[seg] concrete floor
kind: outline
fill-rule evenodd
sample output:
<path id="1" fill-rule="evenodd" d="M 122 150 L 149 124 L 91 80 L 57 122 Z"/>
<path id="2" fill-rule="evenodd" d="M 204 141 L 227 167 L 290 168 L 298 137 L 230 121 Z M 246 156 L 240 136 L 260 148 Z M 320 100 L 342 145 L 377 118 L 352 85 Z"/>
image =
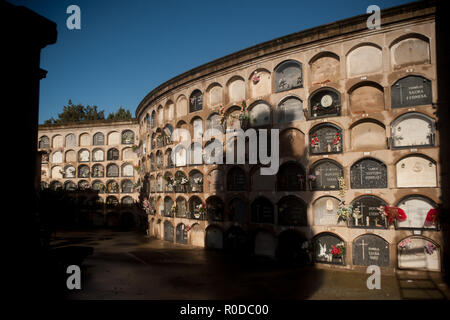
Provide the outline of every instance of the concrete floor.
<path id="1" fill-rule="evenodd" d="M 440 274 L 412 273 L 405 272 L 395 275 L 381 275 L 381 290 L 369 290 L 366 286 L 366 281 L 369 275 L 350 271 L 327 270 L 310 267 L 288 267 L 263 259 L 238 258 L 216 251 L 176 244 L 150 238 L 135 232 L 121 232 L 109 230 L 56 233 L 51 244 L 55 246 L 81 245 L 94 247 L 94 254 L 85 259 L 82 266 L 82 289 L 68 292 L 67 299 L 227 299 L 368 299 L 448 299 L 450 296 L 448 288 L 441 279 Z"/>

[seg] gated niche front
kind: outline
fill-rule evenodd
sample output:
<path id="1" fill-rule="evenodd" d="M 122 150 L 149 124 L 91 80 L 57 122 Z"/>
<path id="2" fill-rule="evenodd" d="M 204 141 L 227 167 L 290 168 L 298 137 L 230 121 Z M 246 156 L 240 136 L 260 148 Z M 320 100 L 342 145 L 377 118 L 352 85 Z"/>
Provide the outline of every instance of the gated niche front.
<path id="1" fill-rule="evenodd" d="M 352 165 L 350 172 L 351 188 L 354 189 L 361 189 L 368 188 L 366 189 L 379 188 L 387 188 L 387 168 L 385 164 L 378 160 L 371 158 L 366 158 L 358 161 Z"/>
<path id="2" fill-rule="evenodd" d="M 353 201 L 351 204 L 353 208 L 352 215 L 348 221 L 350 227 L 357 228 L 385 229 L 387 228 L 387 222 L 385 217 L 382 213 L 386 204 L 383 200 L 375 196 L 361 196 Z"/>
<path id="3" fill-rule="evenodd" d="M 314 253 L 314 261 L 320 263 L 344 265 L 345 261 L 346 248 L 345 244 L 341 238 L 331 233 L 323 233 L 316 236 L 313 241 Z"/>

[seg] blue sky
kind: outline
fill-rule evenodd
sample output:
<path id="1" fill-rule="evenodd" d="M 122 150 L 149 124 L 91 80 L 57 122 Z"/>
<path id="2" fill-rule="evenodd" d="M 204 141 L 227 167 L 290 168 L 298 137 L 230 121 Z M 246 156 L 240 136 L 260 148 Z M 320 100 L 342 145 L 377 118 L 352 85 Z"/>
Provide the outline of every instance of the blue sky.
<path id="1" fill-rule="evenodd" d="M 74 104 L 95 105 L 109 113 L 123 106 L 134 114 L 137 106 L 149 91 L 170 78 L 205 63 L 256 44 L 299 31 L 365 13 L 368 5 L 377 4 L 381 9 L 412 2 L 400 0 L 353 0 L 292 1 L 288 0 L 269 1 L 239 0 L 206 1 L 200 0 L 180 1 L 166 0 L 92 1 L 78 0 L 8 0 L 13 4 L 27 7 L 57 23 L 58 35 L 57 43 L 42 50 L 41 67 L 48 71 L 47 78 L 41 80 L 39 123 L 61 112 L 70 98 Z M 81 10 L 81 30 L 70 30 L 66 28 L 67 6 L 77 4 Z"/>

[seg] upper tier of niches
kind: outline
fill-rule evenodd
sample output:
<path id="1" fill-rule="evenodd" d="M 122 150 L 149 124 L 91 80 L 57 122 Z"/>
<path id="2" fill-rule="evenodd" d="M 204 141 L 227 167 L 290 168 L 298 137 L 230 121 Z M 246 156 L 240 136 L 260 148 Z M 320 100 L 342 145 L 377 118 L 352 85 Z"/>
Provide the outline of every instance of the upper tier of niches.
<path id="1" fill-rule="evenodd" d="M 205 81 L 192 83 L 189 87 L 165 94 L 139 113 L 140 129 L 161 127 L 170 122 L 175 126 L 177 121 L 182 119 L 189 122 L 191 118 L 197 115 L 204 115 L 203 110 L 213 113 L 230 112 L 237 107 L 241 107 L 243 101 L 249 103 L 250 125 L 265 125 L 254 121 L 258 114 L 269 109 L 273 115 L 270 125 L 304 119 L 309 120 L 325 117 L 346 115 L 357 116 L 379 112 L 384 110 L 432 104 L 432 80 L 435 69 L 429 68 L 432 61 L 429 38 L 419 34 L 407 34 L 394 40 L 384 52 L 389 52 L 389 57 L 383 57 L 383 49 L 375 43 L 363 43 L 352 48 L 342 57 L 333 52 L 324 51 L 314 55 L 305 66 L 303 62 L 293 59 L 289 59 L 279 62 L 276 55 L 271 63 L 277 63 L 273 70 L 249 67 L 245 70 L 236 71 L 228 77 L 224 75 L 217 78 L 222 80 L 209 83 Z M 389 77 L 382 77 L 388 67 L 383 66 L 383 60 L 388 61 Z M 338 80 L 347 80 L 345 85 Z M 345 69 L 341 64 L 345 58 Z M 341 89 L 350 85 L 350 89 Z"/>

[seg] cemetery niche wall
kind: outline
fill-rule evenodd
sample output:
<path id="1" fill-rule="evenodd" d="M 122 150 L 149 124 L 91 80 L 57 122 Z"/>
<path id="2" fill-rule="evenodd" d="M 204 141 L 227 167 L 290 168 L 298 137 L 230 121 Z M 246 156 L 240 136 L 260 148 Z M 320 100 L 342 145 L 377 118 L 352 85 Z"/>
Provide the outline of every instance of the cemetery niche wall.
<path id="1" fill-rule="evenodd" d="M 363 266 L 376 265 L 382 267 L 390 267 L 390 250 L 389 243 L 385 240 L 379 236 L 371 234 L 365 234 L 360 236 L 353 241 L 352 248 L 352 259 L 353 265 L 359 265 Z"/>
<path id="2" fill-rule="evenodd" d="M 336 213 L 339 203 L 339 199 L 331 196 L 323 196 L 316 200 L 313 205 L 314 215 L 314 225 L 325 225 L 323 226 L 331 225 L 329 226 L 338 225 L 345 225 L 345 222 L 341 220 L 338 223 L 338 218 Z"/>
<path id="3" fill-rule="evenodd" d="M 423 155 L 411 155 L 404 158 L 397 162 L 396 167 L 396 180 L 398 188 L 406 188 L 429 187 L 437 187 L 437 171 L 436 164 L 434 160 Z"/>
<path id="4" fill-rule="evenodd" d="M 274 83 L 275 92 L 280 92 L 303 87 L 302 63 L 293 60 L 289 60 L 281 63 L 275 68 Z"/>

